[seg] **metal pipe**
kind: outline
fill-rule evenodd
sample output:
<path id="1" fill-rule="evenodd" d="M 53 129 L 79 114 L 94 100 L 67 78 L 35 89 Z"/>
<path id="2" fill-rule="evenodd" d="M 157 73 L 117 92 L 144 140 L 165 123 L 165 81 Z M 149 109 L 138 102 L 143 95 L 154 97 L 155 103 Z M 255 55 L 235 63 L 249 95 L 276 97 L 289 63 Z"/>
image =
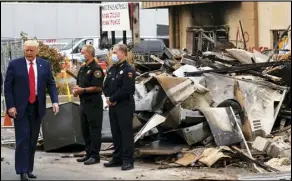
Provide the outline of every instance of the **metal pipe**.
<path id="1" fill-rule="evenodd" d="M 233 117 L 234 117 L 235 121 L 238 131 L 242 138 L 247 151 L 249 156 L 252 158 L 253 158 L 253 157 L 246 141 L 240 126 L 237 121 L 237 119 L 233 110 L 231 106 L 230 108 L 231 112 Z M 263 173 L 263 171 L 257 167 L 257 166 L 254 162 L 253 165 L 254 167 L 258 172 Z"/>
<path id="2" fill-rule="evenodd" d="M 244 45 L 244 48 L 247 52 L 247 47 L 244 35 L 242 24 L 241 20 L 239 20 L 241 32 L 242 33 L 242 37 Z"/>

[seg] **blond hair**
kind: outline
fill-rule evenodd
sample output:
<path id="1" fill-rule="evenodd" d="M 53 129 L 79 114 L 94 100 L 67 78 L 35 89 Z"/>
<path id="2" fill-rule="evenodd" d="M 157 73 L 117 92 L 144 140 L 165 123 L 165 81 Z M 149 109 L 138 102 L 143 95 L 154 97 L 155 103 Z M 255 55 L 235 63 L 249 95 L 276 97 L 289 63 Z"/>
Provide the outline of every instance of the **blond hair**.
<path id="1" fill-rule="evenodd" d="M 38 48 L 39 44 L 37 41 L 38 40 L 28 40 L 24 42 L 24 46 L 30 46 Z"/>

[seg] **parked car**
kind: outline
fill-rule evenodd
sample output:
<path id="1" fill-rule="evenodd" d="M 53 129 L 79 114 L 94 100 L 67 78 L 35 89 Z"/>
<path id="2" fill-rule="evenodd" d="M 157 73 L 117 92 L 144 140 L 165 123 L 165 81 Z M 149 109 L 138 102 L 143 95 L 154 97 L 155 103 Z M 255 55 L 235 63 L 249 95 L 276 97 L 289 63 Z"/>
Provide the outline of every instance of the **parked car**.
<path id="1" fill-rule="evenodd" d="M 130 39 L 127 41 L 127 45 L 130 47 L 132 47 L 131 49 L 133 53 L 134 54 L 138 54 L 143 55 L 148 57 L 148 61 L 150 57 L 150 55 L 154 55 L 158 57 L 162 57 L 164 52 L 164 49 L 167 47 L 162 39 L 154 39 L 150 38 L 152 39 L 142 39 L 140 43 L 137 45 L 133 47 L 132 45 L 132 41 Z M 118 42 L 121 43 L 123 42 Z"/>

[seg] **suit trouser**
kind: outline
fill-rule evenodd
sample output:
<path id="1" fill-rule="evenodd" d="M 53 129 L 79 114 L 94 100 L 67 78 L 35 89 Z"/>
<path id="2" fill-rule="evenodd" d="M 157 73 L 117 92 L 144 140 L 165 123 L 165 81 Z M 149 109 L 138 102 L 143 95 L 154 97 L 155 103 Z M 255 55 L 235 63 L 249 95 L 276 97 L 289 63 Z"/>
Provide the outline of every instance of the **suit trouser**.
<path id="1" fill-rule="evenodd" d="M 33 171 L 34 163 L 34 159 L 36 148 L 37 143 L 40 130 L 41 120 L 38 113 L 38 103 L 37 101 L 33 104 L 28 103 L 26 110 L 23 117 L 14 121 L 15 133 L 16 140 L 15 161 L 15 165 L 16 173 L 18 174 L 25 173 L 29 173 Z"/>
<path id="2" fill-rule="evenodd" d="M 114 148 L 113 159 L 117 161 L 123 161 L 121 160 L 127 161 L 132 163 L 134 160 L 134 143 L 133 128 L 132 130 L 133 124 L 133 116 L 135 109 L 135 105 L 134 101 L 123 101 L 114 106 L 110 106 L 109 109 L 109 114 L 111 127 L 111 131 L 113 140 Z"/>
<path id="3" fill-rule="evenodd" d="M 97 159 L 101 159 L 99 154 L 101 146 L 101 133 L 102 129 L 103 113 L 103 102 L 101 97 L 100 100 L 92 102 L 84 102 L 82 101 L 80 105 L 81 124 L 82 134 L 84 139 L 85 145 L 86 156 L 88 157 L 92 157 Z"/>

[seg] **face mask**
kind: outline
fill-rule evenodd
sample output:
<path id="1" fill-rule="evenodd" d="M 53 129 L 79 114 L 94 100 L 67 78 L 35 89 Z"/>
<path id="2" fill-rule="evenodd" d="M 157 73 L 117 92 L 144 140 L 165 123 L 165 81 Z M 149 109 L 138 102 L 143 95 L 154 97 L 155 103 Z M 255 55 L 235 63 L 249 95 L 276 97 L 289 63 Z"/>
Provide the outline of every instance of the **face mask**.
<path id="1" fill-rule="evenodd" d="M 85 56 L 84 55 L 80 55 L 80 60 L 82 63 L 86 61 Z"/>
<path id="2" fill-rule="evenodd" d="M 119 60 L 116 54 L 113 54 L 112 57 L 112 61 L 113 63 L 117 63 Z"/>

